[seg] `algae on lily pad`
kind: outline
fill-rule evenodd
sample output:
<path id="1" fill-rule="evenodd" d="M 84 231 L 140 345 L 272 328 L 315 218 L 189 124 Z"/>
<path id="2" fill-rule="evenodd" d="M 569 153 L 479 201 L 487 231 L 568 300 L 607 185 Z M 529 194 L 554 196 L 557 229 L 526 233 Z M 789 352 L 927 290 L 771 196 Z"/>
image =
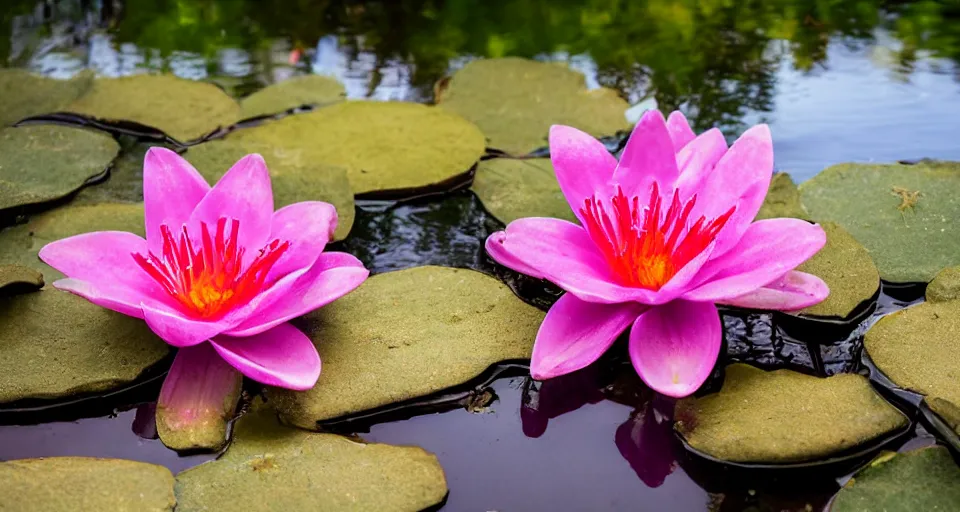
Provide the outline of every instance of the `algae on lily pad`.
<path id="1" fill-rule="evenodd" d="M 796 218 L 810 220 L 809 214 L 801 203 L 800 194 L 798 187 L 787 173 L 776 173 L 771 181 L 766 197 L 757 215 L 756 220 L 775 218 Z"/>
<path id="2" fill-rule="evenodd" d="M 36 270 L 20 265 L 12 265 L 0 264 L 0 292 L 6 293 L 13 289 L 40 289 L 44 284 L 43 275 Z"/>
<path id="3" fill-rule="evenodd" d="M 332 77 L 317 75 L 306 75 L 288 79 L 262 89 L 240 100 L 241 110 L 241 117 L 245 119 L 262 115 L 276 114 L 304 105 L 323 105 L 343 100 L 346 96 L 344 85 Z"/>
<path id="4" fill-rule="evenodd" d="M 120 148 L 113 138 L 95 131 L 51 125 L 0 129 L 0 210 L 8 208 L 45 202 L 65 197 L 80 188 L 89 180 L 105 173 Z"/>
<path id="5" fill-rule="evenodd" d="M 47 458 L 14 460 L 0 463 L 0 479 L 3 483 L 3 491 L 0 495 L 0 510 L 10 511 L 133 512 L 172 512 L 176 504 L 174 493 L 174 477 L 167 468 L 152 464 L 128 460 L 79 457 L 53 457 Z"/>
<path id="6" fill-rule="evenodd" d="M 829 512 L 890 512 L 951 511 L 960 510 L 960 471 L 948 449 L 942 446 L 931 446 L 904 453 L 892 454 L 888 453 L 878 458 L 856 474 L 839 492 L 832 501 Z"/>
<path id="7" fill-rule="evenodd" d="M 229 138 L 243 145 L 252 143 L 291 154 L 293 158 L 302 159 L 302 165 L 322 163 L 346 168 L 353 192 L 359 195 L 373 192 L 414 190 L 437 186 L 466 175 L 484 153 L 483 135 L 476 126 L 458 116 L 435 107 L 412 103 L 396 102 L 346 101 L 304 114 L 290 116 L 252 128 L 235 131 Z"/>
<path id="8" fill-rule="evenodd" d="M 876 393 L 867 379 L 857 374 L 839 374 L 823 379 L 784 369 L 767 372 L 745 364 L 736 363 L 727 367 L 723 387 L 719 392 L 699 398 L 689 397 L 678 401 L 675 413 L 676 429 L 694 449 L 721 460 L 748 463 L 787 463 L 817 460 L 863 444 L 906 427 L 909 419 Z"/>
<path id="9" fill-rule="evenodd" d="M 68 80 L 52 79 L 20 69 L 0 69 L 0 126 L 8 126 L 28 117 L 61 111 L 91 88 L 95 75 L 87 70 Z"/>
<path id="10" fill-rule="evenodd" d="M 868 251 L 841 226 L 832 222 L 825 222 L 822 226 L 827 236 L 827 243 L 818 253 L 798 267 L 797 270 L 818 276 L 826 282 L 830 291 L 828 297 L 822 302 L 802 310 L 797 313 L 825 317 L 846 318 L 855 312 L 860 304 L 871 299 L 876 293 L 880 285 L 879 273 Z"/>
<path id="11" fill-rule="evenodd" d="M 487 210 L 502 222 L 506 224 L 523 217 L 551 217 L 577 222 L 576 218 L 560 189 L 551 161 L 547 158 L 527 159 L 493 158 L 479 163 L 472 188 Z"/>
<path id="12" fill-rule="evenodd" d="M 926 286 L 925 297 L 928 302 L 944 302 L 946 301 L 960 299 L 960 265 L 943 269 L 934 276 L 933 280 Z"/>
<path id="13" fill-rule="evenodd" d="M 187 470 L 176 476 L 177 512 L 242 510 L 246 512 L 276 511 L 407 510 L 412 511 L 423 510 L 441 503 L 447 493 L 445 475 L 435 456 L 419 447 L 367 444 L 336 435 L 312 433 L 280 426 L 271 410 L 255 403 L 254 410 L 236 422 L 233 442 L 222 457 Z"/>
<path id="14" fill-rule="evenodd" d="M 267 394 L 286 422 L 305 428 L 317 428 L 317 423 L 404 400 L 417 398 L 471 381 L 497 362 L 529 358 L 534 339 L 545 314 L 520 300 L 498 280 L 471 270 L 427 266 L 375 275 L 350 294 L 302 319 L 300 326 L 315 343 L 324 363 L 324 369 L 315 388 L 302 392 L 270 388 Z"/>
<path id="15" fill-rule="evenodd" d="M 485 134 L 489 146 L 518 156 L 546 146 L 549 126 L 559 124 L 573 126 L 596 137 L 610 136 L 630 128 L 624 113 L 630 105 L 614 91 L 606 88 L 587 90 L 584 75 L 560 63 L 546 63 L 513 57 L 472 61 L 455 73 L 444 88 L 437 95 L 436 101 L 441 108 L 454 112 L 475 123 Z"/>
<path id="16" fill-rule="evenodd" d="M 151 366 L 161 361 L 169 352 L 169 347 L 149 329 L 143 321 L 108 310 L 70 293 L 50 288 L 46 288 L 34 293 L 0 298 L 0 385 L 0 403 L 30 398 L 46 399 L 57 398 L 79 393 L 105 391 L 133 381 Z"/>
<path id="17" fill-rule="evenodd" d="M 896 283 L 928 282 L 943 268 L 960 264 L 960 223 L 956 222 L 960 214 L 960 163 L 937 162 L 910 165 L 841 164 L 830 167 L 799 186 L 803 203 L 814 219 L 820 222 L 833 221 L 841 225 L 869 251 L 878 268 L 882 279 Z"/>
<path id="18" fill-rule="evenodd" d="M 221 127 L 229 126 L 240 119 L 240 105 L 214 84 L 178 78 L 171 75 L 152 75 L 144 74 L 117 78 L 97 78 L 89 92 L 67 106 L 65 110 L 102 119 L 132 121 L 158 129 L 177 140 L 184 142 L 199 138 Z"/>

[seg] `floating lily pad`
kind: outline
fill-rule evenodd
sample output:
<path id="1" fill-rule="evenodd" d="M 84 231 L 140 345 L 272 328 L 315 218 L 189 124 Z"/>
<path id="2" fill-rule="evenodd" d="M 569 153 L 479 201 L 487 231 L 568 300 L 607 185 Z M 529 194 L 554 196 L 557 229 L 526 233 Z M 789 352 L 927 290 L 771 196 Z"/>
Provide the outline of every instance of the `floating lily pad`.
<path id="1" fill-rule="evenodd" d="M 89 92 L 66 107 L 67 111 L 104 119 L 134 121 L 160 130 L 170 136 L 183 142 L 199 138 L 219 128 L 229 126 L 240 119 L 240 106 L 224 92 L 213 84 L 183 79 L 168 75 L 136 75 L 118 78 L 97 78 Z"/>
<path id="2" fill-rule="evenodd" d="M 0 69 L 0 125 L 7 126 L 27 117 L 60 111 L 89 90 L 94 80 L 93 72 L 83 72 L 69 80 L 57 80 L 37 75 L 21 69 Z"/>
<path id="3" fill-rule="evenodd" d="M 686 398 L 677 403 L 675 418 L 677 422 L 675 427 L 693 449 L 725 461 L 749 463 L 787 463 L 817 460 L 864 444 L 906 427 L 909 420 L 875 392 L 867 379 L 857 374 L 840 374 L 827 378 L 813 377 L 785 369 L 768 372 L 743 364 L 728 365 L 721 392 L 698 398 Z"/>
<path id="4" fill-rule="evenodd" d="M 444 473 L 435 456 L 418 447 L 400 447 L 381 444 L 366 444 L 333 434 L 317 434 L 280 426 L 271 411 L 263 407 L 239 419 L 235 426 L 233 442 L 221 458 L 182 472 L 176 477 L 177 512 L 224 510 L 240 510 L 251 512 L 286 510 L 290 511 L 389 510 L 423 510 L 441 503 L 447 492 Z"/>
<path id="5" fill-rule="evenodd" d="M 898 454 L 885 454 L 860 471 L 838 492 L 829 508 L 830 512 L 892 512 L 947 511 L 960 510 L 960 471 L 947 448 L 940 446 L 934 446 Z"/>
<path id="6" fill-rule="evenodd" d="M 190 148 L 185 156 L 212 185 L 236 162 L 249 153 L 261 153 L 269 168 L 276 209 L 301 201 L 324 201 L 335 205 L 338 215 L 338 225 L 333 239 L 341 240 L 349 233 L 354 221 L 355 209 L 352 189 L 344 168 L 324 163 L 313 158 L 304 150 L 292 147 L 284 147 L 249 139 L 239 140 L 230 139 L 209 142 Z"/>
<path id="7" fill-rule="evenodd" d="M 801 314 L 825 317 L 846 318 L 854 313 L 862 303 L 871 299 L 876 293 L 880 285 L 879 273 L 868 251 L 841 226 L 832 222 L 826 222 L 822 226 L 827 235 L 827 243 L 816 255 L 796 269 L 815 275 L 824 280 L 831 291 L 825 301 L 800 311 Z"/>
<path id="8" fill-rule="evenodd" d="M 930 302 L 944 302 L 946 301 L 960 299 L 960 267 L 948 267 L 937 273 L 932 281 L 927 285 L 925 293 L 926 300 Z"/>
<path id="9" fill-rule="evenodd" d="M 4 492 L 0 493 L 0 511 L 70 511 L 81 512 L 126 511 L 160 512 L 173 511 L 176 504 L 173 490 L 174 480 L 169 470 L 161 466 L 128 460 L 79 457 L 51 457 L 0 462 L 0 479 L 4 484 Z"/>
<path id="10" fill-rule="evenodd" d="M 88 180 L 103 174 L 119 151 L 119 147 L 113 138 L 93 131 L 57 126 L 26 126 L 26 127 L 0 129 L 0 209 L 46 202 L 64 197 L 82 187 Z"/>
<path id="11" fill-rule="evenodd" d="M 32 290 L 39 289 L 45 284 L 41 273 L 33 269 L 19 265 L 0 265 L 0 291 L 6 293 L 13 289 L 24 290 Z"/>
<path id="12" fill-rule="evenodd" d="M 483 135 L 476 126 L 458 116 L 435 107 L 411 103 L 351 101 L 322 108 L 310 113 L 290 116 L 249 129 L 236 131 L 231 138 L 245 144 L 253 142 L 295 155 L 304 162 L 323 163 L 346 168 L 354 194 L 389 191 L 399 192 L 440 186 L 466 174 L 484 153 Z"/>
<path id="13" fill-rule="evenodd" d="M 809 214 L 801 203 L 800 194 L 797 186 L 788 173 L 777 173 L 773 177 L 763 204 L 756 217 L 757 220 L 773 218 L 796 218 L 810 220 Z"/>
<path id="14" fill-rule="evenodd" d="M 156 147 L 156 144 L 135 144 L 130 147 L 123 149 L 118 157 L 113 161 L 108 178 L 103 181 L 83 188 L 72 201 L 71 205 L 84 204 L 93 204 L 115 202 L 124 202 L 141 203 L 143 199 L 143 165 L 146 152 L 152 147 Z"/>
<path id="15" fill-rule="evenodd" d="M 950 428 L 956 434 L 960 434 L 960 406 L 942 398 L 936 397 L 925 397 L 924 401 L 929 409 L 938 415 Z"/>
<path id="16" fill-rule="evenodd" d="M 521 155 L 546 146 L 549 127 L 554 124 L 573 126 L 597 137 L 615 135 L 618 131 L 630 129 L 625 114 L 629 106 L 614 90 L 606 89 L 587 90 L 584 75 L 561 64 L 539 62 L 518 58 L 503 58 L 473 61 L 454 74 L 445 88 L 437 94 L 437 103 L 443 108 L 456 113 L 477 124 L 486 136 L 489 146 L 512 154 Z"/>
<path id="17" fill-rule="evenodd" d="M 400 401 L 422 397 L 472 380 L 499 361 L 529 358 L 538 328 L 544 316 L 541 311 L 524 303 L 496 279 L 474 271 L 439 267 L 418 267 L 377 275 L 369 279 L 355 292 L 307 316 L 301 327 L 314 340 L 325 366 L 316 387 L 303 393 L 271 388 L 269 396 L 286 422 L 305 428 L 316 428 L 317 423 Z"/>
<path id="18" fill-rule="evenodd" d="M 954 192 L 960 188 L 960 164 L 939 162 L 935 164 L 897 165 L 843 164 L 830 167 L 800 186 L 803 203 L 816 221 L 834 221 L 846 228 L 870 253 L 878 268 L 882 279 L 896 283 L 928 282 L 943 268 L 960 264 L 960 224 L 954 221 L 960 217 L 960 197 Z"/>
<path id="19" fill-rule="evenodd" d="M 321 105 L 336 102 L 345 99 L 346 93 L 344 86 L 334 78 L 318 75 L 306 75 L 288 79 L 260 90 L 241 100 L 241 117 L 245 119 L 262 115 L 275 114 L 304 105 Z"/>
<path id="20" fill-rule="evenodd" d="M 479 162 L 472 188 L 488 211 L 505 224 L 522 217 L 554 217 L 576 222 L 576 218 L 560 189 L 550 159 L 520 159 L 497 158 Z"/>

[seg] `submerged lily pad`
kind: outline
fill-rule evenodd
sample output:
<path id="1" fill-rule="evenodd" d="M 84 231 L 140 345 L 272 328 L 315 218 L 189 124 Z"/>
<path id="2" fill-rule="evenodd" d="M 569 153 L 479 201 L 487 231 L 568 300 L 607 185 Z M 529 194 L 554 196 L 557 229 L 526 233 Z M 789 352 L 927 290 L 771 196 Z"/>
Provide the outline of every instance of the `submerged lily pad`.
<path id="1" fill-rule="evenodd" d="M 538 328 L 544 316 L 541 311 L 524 303 L 496 279 L 468 270 L 428 266 L 380 274 L 368 279 L 359 289 L 334 303 L 306 316 L 301 327 L 314 341 L 324 363 L 324 369 L 316 386 L 304 393 L 270 388 L 269 395 L 285 422 L 305 428 L 316 428 L 317 423 L 400 401 L 417 398 L 468 382 L 495 363 L 507 360 L 529 358 Z"/>
<path id="2" fill-rule="evenodd" d="M 97 78 L 90 91 L 66 107 L 67 111 L 104 119 L 134 121 L 160 130 L 172 137 L 184 142 L 201 137 L 219 128 L 229 126 L 240 119 L 240 105 L 214 84 L 183 79 L 170 75 L 135 75 L 118 78 Z"/>
<path id="3" fill-rule="evenodd" d="M 960 217 L 960 197 L 954 192 L 960 188 L 960 163 L 939 162 L 935 164 L 895 165 L 844 164 L 830 167 L 800 185 L 803 203 L 816 221 L 834 221 L 846 228 L 870 253 L 878 268 L 882 279 L 897 283 L 928 282 L 943 268 L 960 264 L 960 224 L 954 221 Z"/>
<path id="4" fill-rule="evenodd" d="M 4 484 L 4 490 L 0 495 L 0 511 L 70 511 L 81 512 L 126 511 L 160 512 L 173 511 L 176 504 L 173 490 L 174 480 L 169 470 L 164 467 L 137 461 L 80 457 L 51 457 L 0 462 L 0 479 Z"/>
<path id="5" fill-rule="evenodd" d="M 91 88 L 94 78 L 93 72 L 83 72 L 69 80 L 57 80 L 37 75 L 21 69 L 0 69 L 0 126 L 7 126 L 27 117 L 56 112 L 61 110 L 81 96 Z"/>
<path id="6" fill-rule="evenodd" d="M 947 511 L 960 510 L 960 470 L 946 447 L 934 446 L 897 454 L 885 454 L 857 473 L 838 493 L 829 508 L 830 512 L 864 512 L 873 511 L 892 512 Z"/>
<path id="7" fill-rule="evenodd" d="M 33 269 L 19 265 L 0 265 L 0 291 L 5 293 L 12 289 L 39 289 L 45 284 L 41 273 Z"/>
<path id="8" fill-rule="evenodd" d="M 93 131 L 59 126 L 24 126 L 26 127 L 0 129 L 0 210 L 17 206 L 35 204 L 62 198 L 82 187 L 88 180 L 104 173 L 120 149 L 114 138 Z"/>
<path id="9" fill-rule="evenodd" d="M 263 407 L 241 418 L 235 426 L 233 442 L 221 458 L 177 474 L 177 512 L 220 510 L 240 510 L 251 512 L 286 510 L 290 511 L 389 510 L 423 510 L 441 503 L 447 492 L 445 476 L 435 456 L 418 447 L 400 447 L 381 444 L 366 444 L 333 434 L 317 434 L 280 426 L 272 412 Z"/>
<path id="10" fill-rule="evenodd" d="M 908 426 L 908 419 L 875 392 L 867 379 L 857 374 L 840 374 L 825 378 L 814 377 L 784 369 L 768 372 L 740 363 L 728 366 L 721 392 L 698 398 L 686 398 L 677 403 L 675 428 L 695 450 L 725 461 L 751 463 L 786 463 L 816 460 L 861 445 Z"/>
<path id="11" fill-rule="evenodd" d="M 871 299 L 876 293 L 880 285 L 879 273 L 868 251 L 841 226 L 832 222 L 825 222 L 822 226 L 827 235 L 827 243 L 816 255 L 796 269 L 815 275 L 824 280 L 831 292 L 825 301 L 800 311 L 800 314 L 828 317 L 845 318 L 854 313 L 860 304 Z"/>
<path id="12" fill-rule="evenodd" d="M 283 147 L 249 139 L 239 140 L 230 139 L 209 142 L 190 148 L 185 156 L 211 184 L 216 183 L 231 166 L 244 156 L 251 153 L 261 153 L 269 167 L 276 209 L 301 201 L 324 201 L 335 205 L 338 215 L 338 225 L 333 239 L 340 240 L 346 237 L 352 227 L 355 215 L 353 194 L 345 168 L 324 163 L 311 157 L 308 151 L 293 147 Z"/>
<path id="13" fill-rule="evenodd" d="M 763 204 L 757 215 L 756 220 L 775 218 L 796 218 L 810 220 L 809 214 L 802 204 L 798 187 L 787 173 L 777 173 L 773 177 Z"/>
<path id="14" fill-rule="evenodd" d="M 483 134 L 470 122 L 438 108 L 414 103 L 350 101 L 322 108 L 310 113 L 290 116 L 249 129 L 236 131 L 230 138 L 242 144 L 254 143 L 292 154 L 304 163 L 323 163 L 346 168 L 354 194 L 388 191 L 401 191 L 441 185 L 467 173 L 484 153 Z"/>
<path id="15" fill-rule="evenodd" d="M 304 105 L 321 105 L 336 102 L 345 99 L 346 93 L 344 86 L 334 78 L 320 75 L 306 75 L 288 79 L 260 90 L 241 100 L 241 117 L 245 119 L 261 115 L 274 114 Z"/>
<path id="16" fill-rule="evenodd" d="M 946 268 L 937 273 L 933 279 L 926 287 L 925 296 L 926 300 L 930 302 L 942 302 L 960 299 L 960 266 Z"/>
<path id="17" fill-rule="evenodd" d="M 560 189 L 550 159 L 520 159 L 497 158 L 479 162 L 472 188 L 487 210 L 505 224 L 519 218 L 528 217 L 554 217 L 576 222 L 576 218 Z"/>
<path id="18" fill-rule="evenodd" d="M 587 90 L 584 75 L 558 63 L 543 63 L 520 58 L 503 58 L 472 61 L 454 74 L 445 88 L 438 93 L 437 102 L 442 108 L 456 113 L 477 124 L 486 136 L 490 147 L 518 155 L 526 154 L 536 149 L 547 146 L 548 128 L 555 123 L 572 126 L 597 137 L 615 135 L 618 131 L 630 129 L 625 114 L 629 106 L 614 90 L 606 89 Z"/>

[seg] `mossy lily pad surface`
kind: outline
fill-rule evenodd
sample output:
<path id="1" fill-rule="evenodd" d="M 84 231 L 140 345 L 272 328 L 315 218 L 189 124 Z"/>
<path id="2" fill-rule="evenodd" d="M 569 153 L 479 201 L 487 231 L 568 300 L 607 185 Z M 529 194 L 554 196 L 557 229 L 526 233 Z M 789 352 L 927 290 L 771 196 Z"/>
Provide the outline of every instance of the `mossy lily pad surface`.
<path id="1" fill-rule="evenodd" d="M 117 202 L 139 203 L 143 201 L 143 165 L 146 152 L 152 147 L 156 147 L 156 144 L 145 144 L 139 143 L 123 149 L 117 158 L 113 161 L 108 178 L 103 181 L 84 187 L 71 202 L 71 205 Z"/>
<path id="2" fill-rule="evenodd" d="M 577 222 L 576 218 L 560 189 L 550 159 L 523 159 L 495 158 L 479 162 L 472 188 L 488 211 L 505 224 L 522 217 L 552 217 Z"/>
<path id="3" fill-rule="evenodd" d="M 946 268 L 937 273 L 932 281 L 927 286 L 925 292 L 925 297 L 928 302 L 942 302 L 960 299 L 960 266 Z"/>
<path id="4" fill-rule="evenodd" d="M 945 511 L 960 510 L 960 470 L 947 448 L 940 446 L 935 446 L 897 454 L 885 454 L 857 473 L 835 497 L 829 509 L 830 512 L 864 512 L 873 511 L 892 512 Z"/>
<path id="5" fill-rule="evenodd" d="M 787 173 L 777 173 L 773 177 L 763 204 L 756 217 L 757 220 L 773 218 L 797 218 L 809 220 L 810 216 L 802 204 L 798 187 Z"/>
<path id="6" fill-rule="evenodd" d="M 558 63 L 544 63 L 518 58 L 475 60 L 454 74 L 445 88 L 438 94 L 437 103 L 443 108 L 456 113 L 477 124 L 486 136 L 488 146 L 519 156 L 546 146 L 549 127 L 555 123 L 572 126 L 598 137 L 614 135 L 619 131 L 630 129 L 624 113 L 630 105 L 612 90 L 606 89 L 587 90 L 583 74 Z"/>
<path id="7" fill-rule="evenodd" d="M 177 140 L 184 142 L 199 138 L 219 128 L 229 126 L 240 119 L 240 105 L 214 84 L 183 79 L 168 75 L 136 75 L 119 78 L 97 78 L 89 92 L 67 106 L 65 110 L 107 120 L 121 120 L 132 121 L 158 129 Z"/>
<path id="8" fill-rule="evenodd" d="M 17 460 L 0 462 L 0 479 L 4 484 L 4 492 L 0 493 L 0 511 L 61 511 L 94 512 L 114 511 L 161 512 L 173 511 L 176 504 L 173 491 L 174 479 L 169 470 L 161 466 L 128 460 L 78 457 L 55 457 L 49 458 Z"/>
<path id="9" fill-rule="evenodd" d="M 59 126 L 24 126 L 26 127 L 0 129 L 0 210 L 8 208 L 45 202 L 61 198 L 70 194 L 80 188 L 89 180 L 105 173 L 120 149 L 114 138 L 93 131 Z"/>
<path id="10" fill-rule="evenodd" d="M 92 72 L 84 72 L 69 80 L 57 80 L 37 75 L 22 69 L 0 69 L 0 125 L 7 126 L 28 117 L 60 111 L 88 91 L 91 87 L 94 79 Z"/>
<path id="11" fill-rule="evenodd" d="M 447 492 L 445 476 L 435 456 L 418 447 L 400 447 L 381 444 L 366 444 L 337 435 L 312 433 L 280 426 L 272 412 L 265 407 L 239 419 L 235 427 L 233 442 L 221 458 L 177 474 L 176 492 L 178 512 L 225 510 L 261 511 L 422 510 L 441 503 Z"/>
<path id="12" fill-rule="evenodd" d="M 879 273 L 868 251 L 841 226 L 832 222 L 826 222 L 822 226 L 827 235 L 827 243 L 815 256 L 801 265 L 797 270 L 818 276 L 826 282 L 831 292 L 825 301 L 800 311 L 797 313 L 823 317 L 846 318 L 857 310 L 859 305 L 871 299 L 876 293 L 880 285 Z"/>
<path id="13" fill-rule="evenodd" d="M 826 378 L 813 377 L 785 369 L 768 372 L 740 363 L 727 366 L 723 387 L 720 392 L 699 398 L 689 397 L 678 402 L 675 411 L 676 429 L 694 449 L 720 460 L 745 463 L 787 463 L 817 460 L 863 444 L 906 427 L 909 420 L 876 393 L 865 378 L 856 374 L 841 374 Z"/>
<path id="14" fill-rule="evenodd" d="M 413 103 L 350 101 L 321 108 L 314 112 L 290 116 L 249 129 L 239 130 L 230 136 L 242 144 L 255 143 L 282 151 L 297 153 L 304 163 L 323 163 L 346 168 L 354 194 L 423 189 L 441 185 L 467 173 L 484 153 L 483 135 L 476 126 L 456 115 L 437 108 Z"/>
<path id="15" fill-rule="evenodd" d="M 340 82 L 331 77 L 316 75 L 306 75 L 289 79 L 266 87 L 241 100 L 241 117 L 245 119 L 257 116 L 275 114 L 304 105 L 323 105 L 343 100 L 346 96 L 345 88 Z"/>
<path id="16" fill-rule="evenodd" d="M 19 265 L 0 265 L 0 293 L 7 293 L 12 290 L 33 290 L 40 289 L 44 283 L 43 277 L 41 273 L 33 269 Z"/>
<path id="17" fill-rule="evenodd" d="M 285 422 L 305 428 L 315 428 L 317 423 L 393 403 L 420 397 L 471 381 L 499 361 L 529 358 L 537 331 L 544 315 L 541 311 L 522 302 L 505 286 L 495 279 L 474 271 L 439 267 L 419 267 L 377 275 L 369 279 L 355 292 L 305 317 L 302 327 L 314 341 L 325 365 L 316 387 L 301 393 L 271 388 L 269 395 Z"/>
<path id="18" fill-rule="evenodd" d="M 169 347 L 150 330 L 143 321 L 104 309 L 72 294 L 47 287 L 37 292 L 0 299 L 0 351 L 4 354 L 0 361 L 0 403 L 26 399 L 53 399 L 79 393 L 104 391 L 133 381 L 147 369 L 168 355 Z"/>
<path id="19" fill-rule="evenodd" d="M 960 163 L 937 162 L 912 165 L 887 165 L 845 164 L 829 167 L 813 178 L 800 185 L 803 203 L 816 221 L 836 221 L 868 249 L 879 270 L 882 279 L 896 283 L 929 282 L 941 268 L 960 264 L 960 225 L 956 222 L 960 213 Z"/>

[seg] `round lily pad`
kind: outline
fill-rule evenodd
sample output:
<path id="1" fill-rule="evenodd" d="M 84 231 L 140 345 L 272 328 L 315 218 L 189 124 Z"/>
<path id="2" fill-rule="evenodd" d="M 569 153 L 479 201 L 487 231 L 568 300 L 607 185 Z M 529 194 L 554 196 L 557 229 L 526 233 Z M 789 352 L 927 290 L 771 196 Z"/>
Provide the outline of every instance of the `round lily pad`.
<path id="1" fill-rule="evenodd" d="M 67 106 L 65 110 L 102 119 L 132 121 L 161 130 L 169 136 L 184 142 L 204 136 L 220 127 L 227 127 L 240 119 L 240 105 L 214 84 L 183 79 L 170 75 L 135 75 L 118 78 L 97 78 L 89 92 Z"/>
<path id="2" fill-rule="evenodd" d="M 897 165 L 842 164 L 830 167 L 800 186 L 803 203 L 816 221 L 835 221 L 846 229 L 868 249 L 879 270 L 882 279 L 896 283 L 928 282 L 943 268 L 960 264 L 960 224 L 954 221 L 960 217 L 960 197 L 954 192 L 960 189 L 960 164 L 939 162 L 934 164 Z"/>
<path id="3" fill-rule="evenodd" d="M 933 279 L 926 287 L 925 296 L 926 300 L 930 302 L 944 302 L 946 301 L 960 299 L 960 266 L 946 268 L 937 273 Z"/>
<path id="4" fill-rule="evenodd" d="M 863 512 L 872 511 L 895 512 L 944 511 L 960 510 L 960 470 L 946 447 L 932 446 L 898 454 L 886 453 L 857 473 L 836 495 L 829 508 L 830 512 Z"/>
<path id="5" fill-rule="evenodd" d="M 522 217 L 554 217 L 576 222 L 576 218 L 560 189 L 550 159 L 546 158 L 530 159 L 495 158 L 483 161 L 478 164 L 472 188 L 488 211 L 505 224 Z"/>
<path id="6" fill-rule="evenodd" d="M 173 490 L 174 480 L 169 470 L 161 466 L 128 460 L 79 457 L 54 457 L 49 458 L 14 460 L 0 463 L 0 479 L 4 484 L 4 492 L 0 493 L 0 510 L 11 511 L 63 511 L 88 512 L 117 511 L 172 512 L 176 504 Z"/>
<path id="7" fill-rule="evenodd" d="M 346 170 L 342 167 L 331 165 L 310 157 L 307 151 L 292 147 L 275 146 L 268 143 L 247 138 L 243 140 L 228 139 L 208 142 L 191 148 L 184 155 L 211 184 L 216 183 L 236 161 L 251 153 L 261 153 L 269 168 L 276 209 L 301 201 L 324 201 L 335 205 L 338 215 L 338 225 L 333 239 L 340 240 L 346 237 L 353 225 L 355 214 L 353 194 Z"/>
<path id="8" fill-rule="evenodd" d="M 24 126 L 26 127 L 0 129 L 0 210 L 8 208 L 45 202 L 61 198 L 70 194 L 83 186 L 88 180 L 103 174 L 119 151 L 119 146 L 113 138 L 93 131 L 59 126 Z"/>
<path id="9" fill-rule="evenodd" d="M 354 194 L 390 191 L 403 197 L 405 191 L 416 191 L 441 186 L 467 174 L 484 152 L 483 135 L 476 126 L 456 115 L 434 107 L 414 103 L 349 101 L 322 108 L 310 113 L 290 116 L 254 128 L 236 131 L 231 137 L 243 144 L 253 142 L 295 155 L 304 162 L 323 163 L 346 168 Z"/>
<path id="10" fill-rule="evenodd" d="M 787 173 L 776 173 L 771 181 L 766 197 L 756 217 L 757 220 L 773 218 L 796 218 L 810 220 L 809 214 L 804 207 L 801 202 L 799 189 Z"/>
<path id="11" fill-rule="evenodd" d="M 874 297 L 880 285 L 879 273 L 868 251 L 841 226 L 832 222 L 825 222 L 822 226 L 827 236 L 827 243 L 816 255 L 796 269 L 815 275 L 824 280 L 830 289 L 830 294 L 823 302 L 799 311 L 800 314 L 823 317 L 846 318 L 855 313 L 859 306 Z"/>
<path id="12" fill-rule="evenodd" d="M 304 392 L 270 389 L 268 395 L 286 422 L 305 428 L 317 428 L 317 423 L 405 400 L 417 398 L 471 381 L 499 361 L 529 358 L 537 331 L 544 316 L 543 312 L 524 303 L 496 279 L 471 270 L 426 266 L 376 275 L 365 282 L 358 290 L 307 316 L 300 327 L 313 339 L 325 365 L 316 387 Z"/>
<path id="13" fill-rule="evenodd" d="M 436 101 L 441 108 L 454 112 L 475 123 L 482 130 L 488 141 L 488 146 L 516 155 L 522 155 L 546 146 L 549 127 L 554 124 L 573 126 L 597 137 L 615 135 L 618 131 L 630 129 L 625 114 L 629 106 L 614 90 L 606 89 L 587 90 L 583 74 L 558 63 L 545 63 L 519 58 L 504 58 L 472 61 L 454 74 L 445 87 L 438 92 Z"/>
<path id="14" fill-rule="evenodd" d="M 7 293 L 11 290 L 34 290 L 39 289 L 45 284 L 41 273 L 33 269 L 19 265 L 0 265 L 0 292 Z"/>
<path id="15" fill-rule="evenodd" d="M 699 398 L 687 398 L 677 402 L 675 428 L 693 449 L 724 461 L 751 463 L 787 463 L 817 460 L 866 443 L 906 427 L 909 423 L 907 418 L 875 392 L 866 378 L 856 374 L 840 374 L 825 378 L 814 377 L 784 369 L 768 372 L 740 363 L 727 366 L 724 383 L 720 392 Z"/>
<path id="16" fill-rule="evenodd" d="M 92 185 L 84 187 L 71 202 L 72 205 L 117 202 L 128 202 L 139 203 L 143 201 L 143 165 L 146 152 L 152 147 L 157 147 L 157 144 L 144 144 L 138 143 L 122 150 L 120 154 L 113 162 L 107 179 Z"/>
<path id="17" fill-rule="evenodd" d="M 37 75 L 21 69 L 0 69 L 0 126 L 7 126 L 27 117 L 59 111 L 89 90 L 94 80 L 94 74 L 88 71 L 81 73 L 69 80 L 57 80 Z"/>
<path id="18" fill-rule="evenodd" d="M 345 99 L 346 93 L 344 86 L 334 78 L 320 75 L 306 75 L 285 80 L 262 89 L 241 100 L 241 117 L 245 119 L 262 115 L 276 114 L 303 105 L 321 105 L 336 102 Z"/>
<path id="19" fill-rule="evenodd" d="M 271 410 L 261 407 L 236 422 L 233 442 L 221 458 L 177 474 L 176 492 L 178 512 L 225 510 L 262 511 L 423 510 L 441 503 L 447 493 L 445 476 L 435 456 L 418 447 L 400 447 L 381 444 L 367 444 L 336 435 L 312 433 L 280 426 Z"/>

